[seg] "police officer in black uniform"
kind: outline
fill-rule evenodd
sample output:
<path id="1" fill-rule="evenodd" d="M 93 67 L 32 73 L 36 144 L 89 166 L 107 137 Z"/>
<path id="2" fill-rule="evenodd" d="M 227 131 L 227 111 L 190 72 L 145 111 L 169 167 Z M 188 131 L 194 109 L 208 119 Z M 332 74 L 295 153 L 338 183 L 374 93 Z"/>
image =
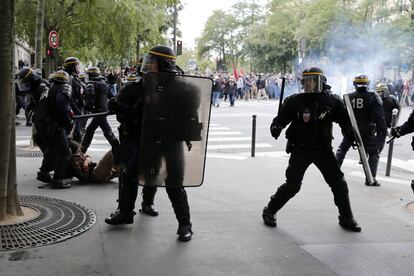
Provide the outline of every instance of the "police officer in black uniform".
<path id="1" fill-rule="evenodd" d="M 400 126 L 399 126 L 392 128 L 391 129 L 390 133 L 392 137 L 398 138 L 407 134 L 414 132 L 414 109 L 409 116 L 409 117 L 406 122 L 405 122 Z M 412 139 L 411 145 L 413 150 L 414 150 L 414 136 Z"/>
<path id="2" fill-rule="evenodd" d="M 32 126 L 32 117 L 35 111 L 41 95 L 44 91 L 48 89 L 49 85 L 50 85 L 48 81 L 44 79 L 32 69 L 28 67 L 23 67 L 18 74 L 18 88 L 20 93 L 27 92 L 27 100 L 26 104 L 27 104 L 25 111 L 26 119 L 26 126 Z"/>
<path id="3" fill-rule="evenodd" d="M 120 180 L 120 186 L 119 211 L 104 221 L 109 224 L 128 224 L 133 223 L 134 209 L 138 186 L 137 172 L 139 151 L 140 130 L 142 125 L 142 119 L 144 94 L 143 84 L 145 81 L 145 76 L 142 81 L 129 83 L 125 85 L 114 99 L 110 101 L 109 108 L 115 112 L 119 121 L 121 122 L 120 131 L 120 157 L 122 170 Z M 179 225 L 177 233 L 179 241 L 187 241 L 191 240 L 192 234 L 190 218 L 190 212 L 186 193 L 184 188 L 168 187 L 166 189 L 173 206 Z M 145 74 L 149 72 L 159 72 L 177 74 L 176 63 L 175 65 L 176 53 L 169 47 L 160 45 L 150 49 L 149 53 L 145 56 L 141 70 Z"/>
<path id="4" fill-rule="evenodd" d="M 391 128 L 392 115 L 392 111 L 395 109 L 400 110 L 400 105 L 396 97 L 395 96 L 390 94 L 388 88 L 387 84 L 383 83 L 379 83 L 376 87 L 376 91 L 380 96 L 383 103 L 384 115 L 386 122 L 387 128 Z"/>
<path id="5" fill-rule="evenodd" d="M 110 91 L 110 87 L 104 80 L 101 75 L 98 67 L 92 66 L 87 70 L 89 82 L 87 83 L 86 90 L 86 106 L 88 111 L 95 113 L 106 112 L 108 103 L 108 97 L 112 97 Z M 99 117 L 94 117 L 86 129 L 86 132 L 81 145 L 82 152 L 86 152 L 92 141 L 95 131 L 99 126 L 102 130 L 104 136 L 110 144 L 115 155 L 116 155 L 119 147 L 119 142 L 112 130 L 108 122 L 106 117 L 103 116 Z"/>
<path id="6" fill-rule="evenodd" d="M 38 134 L 36 140 L 39 144 L 46 145 L 41 170 L 48 173 L 49 171 L 54 170 L 53 178 L 50 183 L 53 189 L 64 189 L 72 187 L 69 180 L 64 180 L 71 156 L 71 153 L 68 140 L 72 133 L 74 127 L 73 116 L 73 112 L 71 108 L 71 94 L 70 77 L 65 71 L 61 70 L 54 73 L 50 76 L 51 85 L 50 89 L 42 94 L 37 110 L 34 115 L 34 120 Z"/>
<path id="7" fill-rule="evenodd" d="M 339 211 L 339 224 L 344 228 L 351 231 L 360 232 L 361 228 L 354 219 L 349 199 L 347 185 L 344 176 L 336 162 L 331 146 L 332 134 L 332 122 L 338 123 L 346 136 L 353 137 L 352 131 L 347 113 L 341 100 L 338 96 L 331 93 L 322 70 L 316 67 L 312 67 L 303 71 L 301 82 L 305 93 L 293 94 L 285 99 L 278 116 L 274 118 L 270 128 L 272 136 L 277 140 L 283 128 L 290 124 L 286 134 L 288 141 L 287 152 L 291 154 L 288 167 L 286 171 L 286 182 L 278 188 L 277 192 L 272 196 L 270 201 L 263 211 L 262 217 L 266 225 L 273 227 L 277 226 L 275 214 L 300 190 L 304 173 L 312 162 L 319 169 L 330 187 L 334 197 L 334 201 Z"/>
<path id="8" fill-rule="evenodd" d="M 31 127 L 32 123 L 32 117 L 35 113 L 39 104 L 40 100 L 42 94 L 48 91 L 50 85 L 48 81 L 44 79 L 39 75 L 32 69 L 27 67 L 25 67 L 20 70 L 18 74 L 17 85 L 20 93 L 23 91 L 27 93 L 28 106 L 27 106 L 25 111 L 26 115 L 26 125 Z M 49 174 L 52 169 L 46 164 L 42 164 L 37 173 L 37 179 L 43 182 L 50 183 L 52 179 Z M 33 138 L 40 149 L 44 155 L 47 148 L 47 144 L 38 139 L 38 135 L 36 130 L 33 135 Z"/>
<path id="9" fill-rule="evenodd" d="M 85 103 L 86 105 L 84 95 L 85 87 L 79 77 L 80 71 L 80 63 L 78 58 L 74 57 L 69 57 L 64 60 L 63 66 L 64 70 L 70 75 L 70 84 L 72 88 L 71 103 L 72 109 L 75 115 L 82 115 L 84 111 Z M 88 119 L 82 120 L 76 120 L 75 127 L 73 135 L 73 139 L 79 143 L 82 141 L 85 130 L 84 130 L 87 120 Z"/>
<path id="10" fill-rule="evenodd" d="M 368 90 L 369 80 L 366 75 L 359 75 L 354 78 L 353 83 L 355 87 L 356 91 L 348 95 L 350 99 L 361 136 L 365 149 L 368 155 L 368 161 L 372 175 L 375 178 L 378 166 L 380 149 L 384 146 L 387 130 L 384 114 L 383 102 L 378 94 Z M 345 136 L 338 149 L 335 156 L 339 166 L 341 166 L 347 152 L 354 142 Z M 380 186 L 380 184 L 375 180 L 372 186 Z M 364 185 L 370 186 L 367 180 Z"/>

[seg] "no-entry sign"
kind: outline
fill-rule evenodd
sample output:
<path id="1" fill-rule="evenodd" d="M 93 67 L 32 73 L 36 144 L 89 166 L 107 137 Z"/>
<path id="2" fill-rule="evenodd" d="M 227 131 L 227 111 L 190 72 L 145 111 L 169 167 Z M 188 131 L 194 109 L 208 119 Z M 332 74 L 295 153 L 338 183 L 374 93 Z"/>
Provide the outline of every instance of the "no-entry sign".
<path id="1" fill-rule="evenodd" d="M 54 48 L 55 50 L 58 47 L 59 43 L 59 38 L 58 34 L 55 30 L 51 30 L 53 31 L 50 31 L 49 36 L 49 43 L 50 47 Z"/>

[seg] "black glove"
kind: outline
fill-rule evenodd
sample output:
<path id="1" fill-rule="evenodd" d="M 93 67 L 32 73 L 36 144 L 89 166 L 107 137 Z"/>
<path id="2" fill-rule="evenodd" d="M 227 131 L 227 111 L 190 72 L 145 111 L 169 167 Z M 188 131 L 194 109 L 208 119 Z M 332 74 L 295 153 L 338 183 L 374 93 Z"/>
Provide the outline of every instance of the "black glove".
<path id="1" fill-rule="evenodd" d="M 272 123 L 270 127 L 270 131 L 272 136 L 273 137 L 277 140 L 280 135 L 283 128 L 278 125 L 279 124 L 273 123 Z"/>
<path id="2" fill-rule="evenodd" d="M 390 133 L 392 137 L 398 138 L 402 136 L 401 131 L 401 127 L 393 127 L 392 129 L 391 127 Z"/>
<path id="3" fill-rule="evenodd" d="M 116 97 L 112 97 L 114 98 L 109 99 L 108 104 L 108 111 L 112 113 L 116 113 L 118 108 L 118 101 Z"/>

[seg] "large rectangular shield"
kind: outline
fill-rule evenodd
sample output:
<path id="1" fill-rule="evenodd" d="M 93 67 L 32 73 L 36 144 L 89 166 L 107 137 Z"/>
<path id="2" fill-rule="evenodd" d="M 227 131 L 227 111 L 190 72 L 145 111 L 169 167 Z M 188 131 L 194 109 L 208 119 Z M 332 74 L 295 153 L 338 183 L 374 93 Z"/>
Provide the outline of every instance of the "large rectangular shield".
<path id="1" fill-rule="evenodd" d="M 145 94 L 139 171 L 139 185 L 154 186 L 179 187 L 198 186 L 203 184 L 211 103 L 213 80 L 208 78 L 181 75 L 152 73 L 145 77 L 144 88 Z"/>
<path id="2" fill-rule="evenodd" d="M 358 127 L 353 110 L 350 99 L 348 94 L 344 94 L 343 97 L 346 107 L 352 126 L 353 132 L 354 132 L 355 140 L 357 144 L 358 150 L 363 167 L 366 178 L 368 183 L 371 185 L 375 182 L 374 181 L 368 162 L 367 156 L 361 136 Z"/>

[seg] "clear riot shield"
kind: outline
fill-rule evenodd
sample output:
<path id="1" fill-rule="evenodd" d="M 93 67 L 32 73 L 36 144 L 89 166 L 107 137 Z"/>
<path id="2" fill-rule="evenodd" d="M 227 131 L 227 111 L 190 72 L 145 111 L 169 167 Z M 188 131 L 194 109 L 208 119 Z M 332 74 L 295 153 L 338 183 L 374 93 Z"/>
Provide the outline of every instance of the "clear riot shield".
<path id="1" fill-rule="evenodd" d="M 202 185 L 204 176 L 205 163 L 212 93 L 212 80 L 208 78 L 180 75 L 152 73 L 146 76 L 144 83 L 145 94 L 139 170 L 139 184 L 145 186 L 185 187 Z"/>

